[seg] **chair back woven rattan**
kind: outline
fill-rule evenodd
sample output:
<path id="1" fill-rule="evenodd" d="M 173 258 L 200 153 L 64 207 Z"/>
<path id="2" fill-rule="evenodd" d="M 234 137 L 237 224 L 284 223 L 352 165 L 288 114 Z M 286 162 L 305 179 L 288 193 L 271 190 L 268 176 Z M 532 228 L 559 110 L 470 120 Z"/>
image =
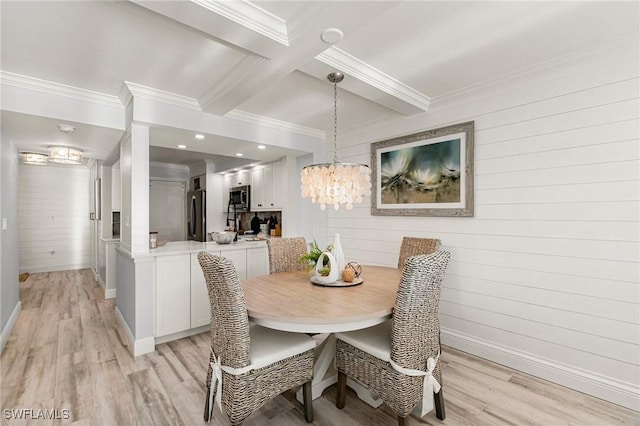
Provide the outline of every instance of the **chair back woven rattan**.
<path id="1" fill-rule="evenodd" d="M 204 274 L 210 300 L 211 316 L 211 352 L 206 382 L 206 395 L 204 417 L 205 421 L 210 420 L 210 394 L 217 391 L 212 385 L 214 354 L 219 357 L 221 365 L 237 369 L 249 366 L 252 362 L 250 356 L 250 327 L 243 290 L 233 263 L 228 259 L 202 251 L 197 256 Z M 305 417 L 308 422 L 312 421 L 313 414 L 310 396 L 311 390 L 310 384 L 313 374 L 313 349 L 278 361 L 263 367 L 255 368 L 241 374 L 230 374 L 223 370 L 221 403 L 232 425 L 240 425 L 242 421 L 272 398 L 295 386 L 304 385 L 305 395 Z"/>
<path id="2" fill-rule="evenodd" d="M 402 269 L 407 258 L 414 256 L 434 253 L 439 250 L 442 242 L 438 239 L 433 239 L 409 237 L 403 237 L 403 238 L 400 250 L 398 262 L 398 268 Z"/>
<path id="3" fill-rule="evenodd" d="M 307 267 L 307 263 L 300 260 L 300 256 L 307 254 L 307 244 L 304 237 L 290 237 L 288 238 L 272 238 L 267 241 L 268 247 L 270 273 L 287 272 L 297 270 L 302 270 Z"/>
<path id="4" fill-rule="evenodd" d="M 390 358 L 397 364 L 403 368 L 426 371 L 429 357 L 438 359 L 432 376 L 442 385 L 442 376 L 439 357 L 440 349 L 440 331 L 438 313 L 441 286 L 450 257 L 449 251 L 439 251 L 431 254 L 410 257 L 406 260 L 397 294 L 392 317 Z M 423 397 L 423 377 L 410 376 L 397 372 L 391 364 L 338 339 L 336 350 L 336 364 L 338 371 L 362 383 L 375 393 L 399 415 L 399 424 L 404 424 L 404 419 Z M 441 388 L 436 396 L 436 413 L 439 419 L 444 419 L 444 402 Z M 345 404 L 339 387 L 338 394 L 338 406 Z"/>

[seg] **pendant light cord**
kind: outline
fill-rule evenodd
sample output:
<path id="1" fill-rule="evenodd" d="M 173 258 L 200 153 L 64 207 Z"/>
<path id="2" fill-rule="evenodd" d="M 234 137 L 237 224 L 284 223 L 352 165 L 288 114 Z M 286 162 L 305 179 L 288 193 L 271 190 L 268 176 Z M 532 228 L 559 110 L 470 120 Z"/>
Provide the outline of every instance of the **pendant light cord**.
<path id="1" fill-rule="evenodd" d="M 334 137 L 334 157 L 333 161 L 335 165 L 337 162 L 337 83 L 334 83 Z"/>

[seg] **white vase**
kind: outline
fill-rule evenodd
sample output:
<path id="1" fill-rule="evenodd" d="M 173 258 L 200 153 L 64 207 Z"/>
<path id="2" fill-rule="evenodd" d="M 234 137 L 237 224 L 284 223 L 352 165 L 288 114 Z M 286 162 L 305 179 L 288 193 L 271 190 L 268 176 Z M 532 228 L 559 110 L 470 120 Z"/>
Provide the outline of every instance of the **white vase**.
<path id="1" fill-rule="evenodd" d="M 334 235 L 333 249 L 332 252 L 334 258 L 335 258 L 337 270 L 339 271 L 339 277 L 341 278 L 344 268 L 346 264 L 345 257 L 341 245 L 339 232 Z"/>

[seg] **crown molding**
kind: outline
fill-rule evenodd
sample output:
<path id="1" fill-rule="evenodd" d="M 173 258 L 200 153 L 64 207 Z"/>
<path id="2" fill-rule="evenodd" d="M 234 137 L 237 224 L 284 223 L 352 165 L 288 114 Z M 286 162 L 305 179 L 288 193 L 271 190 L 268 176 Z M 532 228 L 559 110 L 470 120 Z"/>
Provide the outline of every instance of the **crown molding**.
<path id="1" fill-rule="evenodd" d="M 330 66 L 340 70 L 382 91 L 424 111 L 428 110 L 431 98 L 415 90 L 403 83 L 344 51 L 333 45 L 314 58 Z"/>
<path id="2" fill-rule="evenodd" d="M 119 97 L 66 85 L 23 75 L 0 70 L 0 82 L 4 84 L 50 94 L 68 97 L 84 101 L 97 103 L 111 107 L 124 108 Z"/>
<path id="3" fill-rule="evenodd" d="M 127 81 L 123 82 L 133 98 L 138 97 L 166 103 L 181 107 L 184 107 L 200 111 L 200 105 L 196 99 L 145 86 Z M 123 94 L 121 91 L 121 98 L 123 98 Z"/>
<path id="4" fill-rule="evenodd" d="M 291 123 L 254 114 L 234 109 L 225 115 L 226 118 L 236 119 L 242 121 L 254 124 L 273 128 L 324 140 L 326 137 L 326 132 L 315 129 L 298 125 Z"/>
<path id="5" fill-rule="evenodd" d="M 236 1 L 193 0 L 190 1 L 243 26 L 253 31 L 271 39 L 285 46 L 289 47 L 289 39 L 287 33 L 287 27 L 285 21 L 254 4 L 246 0 Z"/>

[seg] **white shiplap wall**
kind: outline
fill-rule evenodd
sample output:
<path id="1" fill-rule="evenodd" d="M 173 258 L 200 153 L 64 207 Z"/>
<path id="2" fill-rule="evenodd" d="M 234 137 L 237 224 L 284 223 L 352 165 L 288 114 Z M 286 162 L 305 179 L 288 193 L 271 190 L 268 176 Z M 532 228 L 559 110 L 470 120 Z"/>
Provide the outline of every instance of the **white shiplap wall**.
<path id="1" fill-rule="evenodd" d="M 638 37 L 596 52 L 542 66 L 538 70 L 432 104 L 430 112 L 421 115 L 379 123 L 341 135 L 340 160 L 369 163 L 371 142 L 470 120 L 475 121 L 475 218 L 401 217 L 370 216 L 369 200 L 349 213 L 329 211 L 327 241 L 339 231 L 347 258 L 366 264 L 396 265 L 401 240 L 404 235 L 442 239 L 444 249 L 452 251 L 452 259 L 443 288 L 440 309 L 444 343 L 637 410 L 639 410 L 640 372 L 640 319 L 639 224 L 640 210 L 639 73 Z"/>
<path id="2" fill-rule="evenodd" d="M 90 240 L 89 200 L 91 183 L 89 169 L 84 166 L 31 166 L 20 164 L 19 170 L 18 214 L 19 218 L 19 267 L 21 272 L 39 272 L 85 268 L 89 267 Z"/>

